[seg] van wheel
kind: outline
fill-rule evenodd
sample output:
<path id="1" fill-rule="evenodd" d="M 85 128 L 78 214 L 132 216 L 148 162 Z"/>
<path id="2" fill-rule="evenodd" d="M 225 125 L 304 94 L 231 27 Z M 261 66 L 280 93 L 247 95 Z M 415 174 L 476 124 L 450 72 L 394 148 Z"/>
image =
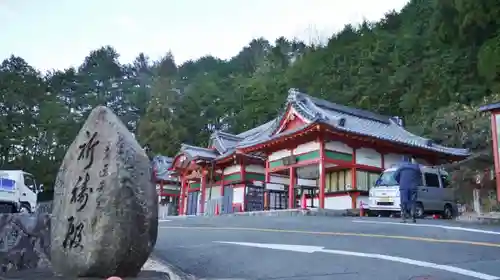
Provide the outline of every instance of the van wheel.
<path id="1" fill-rule="evenodd" d="M 443 214 L 443 218 L 446 219 L 452 219 L 453 217 L 453 210 L 450 204 L 446 204 L 444 208 Z"/>
<path id="2" fill-rule="evenodd" d="M 423 218 L 425 213 L 423 205 L 421 202 L 417 202 L 415 205 L 415 217 L 420 219 Z"/>

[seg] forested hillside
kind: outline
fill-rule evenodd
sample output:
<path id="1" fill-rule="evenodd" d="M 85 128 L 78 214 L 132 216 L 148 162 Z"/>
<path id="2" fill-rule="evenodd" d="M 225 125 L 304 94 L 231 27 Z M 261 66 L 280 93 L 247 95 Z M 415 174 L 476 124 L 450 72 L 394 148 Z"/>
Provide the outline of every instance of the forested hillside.
<path id="1" fill-rule="evenodd" d="M 13 56 L 4 60 L 0 66 L 0 168 L 21 168 L 33 173 L 48 186 L 52 185 L 60 161 L 90 109 L 99 104 L 110 106 L 138 136 L 142 144 L 148 143 L 155 153 L 174 155 L 182 142 L 198 145 L 206 145 L 210 133 L 217 129 L 238 132 L 251 128 L 272 118 L 282 109 L 289 87 L 298 88 L 308 93 L 334 102 L 366 109 L 389 115 L 404 116 L 407 124 L 414 132 L 432 137 L 445 144 L 481 150 L 489 148 L 489 119 L 476 113 L 478 105 L 500 99 L 500 32 L 500 0 L 412 0 L 400 13 L 390 12 L 381 21 L 373 23 L 365 22 L 358 26 L 347 26 L 321 46 L 306 45 L 302 42 L 281 38 L 272 43 L 262 39 L 254 39 L 234 57 L 226 61 L 209 56 L 177 65 L 173 54 L 168 54 L 159 61 L 152 61 L 144 54 L 139 54 L 134 63 L 123 65 L 118 60 L 118 51 L 109 46 L 91 52 L 78 68 L 62 69 L 43 74 L 32 67 L 20 57 Z"/>

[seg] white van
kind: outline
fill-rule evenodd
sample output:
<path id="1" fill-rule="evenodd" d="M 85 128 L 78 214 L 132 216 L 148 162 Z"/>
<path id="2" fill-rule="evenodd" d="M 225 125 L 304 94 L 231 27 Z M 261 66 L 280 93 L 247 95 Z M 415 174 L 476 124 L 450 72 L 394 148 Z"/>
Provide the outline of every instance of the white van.
<path id="1" fill-rule="evenodd" d="M 35 211 L 37 202 L 37 193 L 39 192 L 39 188 L 37 187 L 35 179 L 33 175 L 21 170 L 0 170 L 0 200 L 1 212 L 7 212 L 11 213 L 22 212 L 32 213 Z"/>
<path id="2" fill-rule="evenodd" d="M 418 187 L 417 199 L 415 207 L 416 216 L 421 218 L 427 213 L 440 213 L 444 218 L 451 219 L 457 212 L 457 205 L 455 200 L 454 191 L 450 184 L 448 172 L 437 168 L 421 165 L 422 179 L 423 186 Z M 398 183 L 395 180 L 394 176 L 397 166 L 394 166 L 384 171 L 380 176 L 375 185 L 369 190 L 369 211 L 373 214 L 387 215 L 395 212 L 400 213 L 400 196 Z"/>

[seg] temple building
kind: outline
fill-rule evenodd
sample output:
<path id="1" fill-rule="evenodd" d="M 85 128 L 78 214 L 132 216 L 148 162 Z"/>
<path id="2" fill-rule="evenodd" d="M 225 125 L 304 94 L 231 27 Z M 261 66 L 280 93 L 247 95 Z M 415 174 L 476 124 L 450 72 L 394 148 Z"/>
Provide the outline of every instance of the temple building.
<path id="1" fill-rule="evenodd" d="M 469 150 L 446 147 L 407 131 L 403 126 L 401 118 L 384 116 L 374 113 L 328 102 L 291 89 L 288 96 L 284 112 L 271 121 L 239 134 L 232 134 L 220 131 L 212 133 L 208 147 L 199 147 L 183 144 L 170 169 L 181 181 L 179 213 L 189 215 L 221 213 L 229 213 L 235 211 L 251 211 L 294 208 L 299 206 L 300 197 L 304 194 L 307 199 L 307 206 L 329 209 L 346 209 L 357 208 L 361 200 L 367 200 L 369 188 L 374 184 L 382 170 L 399 162 L 404 158 L 412 158 L 423 164 L 433 165 L 461 160 L 469 156 Z"/>
<path id="2" fill-rule="evenodd" d="M 178 176 L 173 175 L 173 171 L 169 170 L 172 165 L 173 159 L 174 158 L 158 155 L 152 158 L 153 168 L 153 179 L 156 185 L 156 188 L 160 202 L 165 203 L 172 203 L 178 205 L 179 198 L 180 194 L 180 181 Z"/>

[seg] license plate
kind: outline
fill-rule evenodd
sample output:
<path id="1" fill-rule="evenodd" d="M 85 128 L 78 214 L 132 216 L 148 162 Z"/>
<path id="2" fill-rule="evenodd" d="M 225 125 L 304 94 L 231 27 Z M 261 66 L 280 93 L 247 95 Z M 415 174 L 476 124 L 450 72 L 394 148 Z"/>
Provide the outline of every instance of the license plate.
<path id="1" fill-rule="evenodd" d="M 393 199 L 388 197 L 382 197 L 384 198 L 380 198 L 379 201 L 382 202 L 393 202 Z"/>

